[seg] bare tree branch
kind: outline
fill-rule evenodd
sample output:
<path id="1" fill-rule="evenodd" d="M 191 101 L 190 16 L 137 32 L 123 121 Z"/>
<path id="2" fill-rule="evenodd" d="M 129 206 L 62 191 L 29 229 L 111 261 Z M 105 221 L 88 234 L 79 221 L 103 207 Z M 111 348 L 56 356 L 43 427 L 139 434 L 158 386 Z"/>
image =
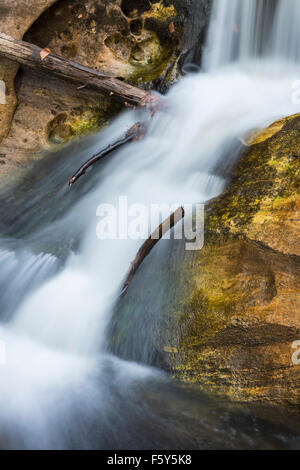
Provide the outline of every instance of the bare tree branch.
<path id="1" fill-rule="evenodd" d="M 124 145 L 132 141 L 140 140 L 144 135 L 146 131 L 146 126 L 142 123 L 136 123 L 129 129 L 125 136 L 115 142 L 107 147 L 103 150 L 93 156 L 88 160 L 77 170 L 68 183 L 70 187 L 83 175 L 85 174 L 86 170 L 100 160 L 101 160 L 114 151 L 117 150 Z"/>
<path id="2" fill-rule="evenodd" d="M 126 279 L 123 285 L 121 295 L 124 295 L 135 274 L 142 263 L 156 245 L 160 239 L 180 221 L 185 217 L 184 207 L 180 207 L 166 219 L 164 221 L 151 235 L 144 243 L 138 252 L 127 274 Z"/>

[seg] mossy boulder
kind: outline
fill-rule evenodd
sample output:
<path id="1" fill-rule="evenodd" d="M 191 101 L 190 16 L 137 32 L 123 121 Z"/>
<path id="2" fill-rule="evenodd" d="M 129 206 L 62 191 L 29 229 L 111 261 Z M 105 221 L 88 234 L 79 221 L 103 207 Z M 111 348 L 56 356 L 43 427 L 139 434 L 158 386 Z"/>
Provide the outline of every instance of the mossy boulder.
<path id="1" fill-rule="evenodd" d="M 181 331 L 176 354 L 169 354 L 167 361 L 174 374 L 179 378 L 190 383 L 196 383 L 207 390 L 226 395 L 235 400 L 260 400 L 300 407 L 300 381 L 299 366 L 293 363 L 293 343 L 300 339 L 300 172 L 300 115 L 276 123 L 258 136 L 244 152 L 234 172 L 232 180 L 225 194 L 206 207 L 206 240 L 204 248 L 195 255 L 193 273 L 194 286 L 181 305 L 180 327 Z"/>
<path id="2" fill-rule="evenodd" d="M 300 381 L 299 366 L 292 361 L 294 341 L 300 341 L 300 237 L 299 232 L 300 184 L 300 116 L 293 116 L 272 126 L 247 147 L 243 151 L 226 192 L 206 206 L 205 243 L 202 250 L 194 252 L 185 251 L 184 242 L 176 241 L 171 242 L 163 241 L 145 262 L 124 299 L 118 304 L 111 328 L 111 344 L 114 351 L 127 358 L 148 362 L 165 368 L 175 377 L 189 384 L 193 384 L 208 392 L 239 401 L 260 401 L 281 404 L 298 409 L 300 402 Z"/>
<path id="3" fill-rule="evenodd" d="M 299 169 L 300 153 L 299 149 L 300 135 L 300 116 L 296 115 L 276 122 L 266 130 L 259 133 L 246 149 L 233 175 L 231 185 L 223 196 L 209 206 L 207 219 L 208 229 L 218 234 L 224 233 L 241 234 L 250 239 L 259 242 L 283 253 L 294 255 L 300 255 L 299 233 L 299 219 L 298 215 L 299 205 L 300 177 Z"/>

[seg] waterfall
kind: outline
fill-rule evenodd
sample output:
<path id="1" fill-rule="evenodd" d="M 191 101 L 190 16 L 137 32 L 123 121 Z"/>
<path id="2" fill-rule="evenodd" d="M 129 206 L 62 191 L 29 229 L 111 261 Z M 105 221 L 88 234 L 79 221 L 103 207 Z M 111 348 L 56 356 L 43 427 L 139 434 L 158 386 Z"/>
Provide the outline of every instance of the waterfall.
<path id="1" fill-rule="evenodd" d="M 214 0 L 211 24 L 209 29 L 208 42 L 205 60 L 205 64 L 206 68 L 211 69 L 234 62 L 244 62 L 250 59 L 259 57 L 266 53 L 271 31 L 275 5 L 273 0 Z"/>
<path id="2" fill-rule="evenodd" d="M 6 345 L 7 364 L 0 366 L 0 440 L 13 448 L 67 448 L 73 445 L 84 448 L 119 445 L 116 434 L 124 445 L 149 445 L 149 436 L 141 425 L 149 420 L 161 439 L 167 439 L 168 428 L 149 393 L 159 384 L 158 390 L 163 390 L 168 379 L 149 367 L 119 360 L 106 352 L 104 346 L 107 327 L 126 272 L 143 241 L 130 239 L 99 240 L 96 235 L 98 205 L 104 202 L 117 206 L 119 195 L 126 195 L 130 204 L 177 203 L 204 202 L 221 194 L 226 184 L 228 171 L 237 155 L 241 138 L 252 128 L 265 126 L 280 117 L 300 111 L 291 101 L 291 85 L 298 75 L 300 8 L 298 0 L 215 0 L 204 62 L 204 71 L 186 77 L 173 87 L 166 98 L 167 108 L 158 111 L 149 124 L 147 137 L 123 149 L 101 166 L 101 172 L 86 175 L 71 192 L 80 196 L 58 220 L 44 216 L 57 211 L 70 196 L 65 183 L 78 162 L 84 160 L 127 130 L 135 121 L 145 118 L 141 111 L 128 111 L 117 119 L 111 127 L 86 144 L 84 151 L 73 152 L 60 163 L 54 158 L 55 171 L 46 173 L 47 186 L 31 188 L 35 203 L 24 202 L 25 211 L 19 210 L 20 218 L 13 223 L 14 234 L 7 227 L 0 242 L 0 257 L 2 273 L 0 277 L 1 298 L 0 342 Z M 61 247 L 66 238 L 80 238 L 79 248 L 74 252 L 69 252 L 61 263 L 48 253 L 54 241 Z M 265 66 L 270 58 L 284 64 L 287 59 L 293 66 L 273 73 Z M 161 398 L 162 408 L 169 409 L 169 388 Z M 260 69 L 245 67 L 258 58 L 261 64 Z M 182 406 L 181 418 L 187 415 L 184 400 L 175 405 Z M 166 448 L 173 442 L 165 440 L 160 444 Z M 88 431 L 94 428 L 98 430 L 94 437 Z M 158 446 L 155 436 L 151 436 L 153 445 Z M 191 421 L 184 421 L 187 431 Z M 8 236 L 13 244 L 7 248 Z M 43 200 L 39 194 L 48 191 Z M 16 290 L 23 295 L 14 296 Z M 189 442 L 181 442 L 188 448 Z"/>
<path id="3" fill-rule="evenodd" d="M 300 21 L 300 5 L 298 0 L 214 0 L 212 15 L 204 63 L 205 68 L 209 70 L 232 63 L 247 63 L 251 60 L 258 59 L 279 59 L 285 61 L 299 62 L 300 54 L 299 49 L 300 31 L 299 27 Z"/>
<path id="4" fill-rule="evenodd" d="M 271 45 L 271 51 L 272 55 L 284 61 L 299 62 L 300 56 L 300 50 L 299 46 L 300 42 L 300 3 L 296 0 L 279 0 L 277 7 L 272 36 Z"/>

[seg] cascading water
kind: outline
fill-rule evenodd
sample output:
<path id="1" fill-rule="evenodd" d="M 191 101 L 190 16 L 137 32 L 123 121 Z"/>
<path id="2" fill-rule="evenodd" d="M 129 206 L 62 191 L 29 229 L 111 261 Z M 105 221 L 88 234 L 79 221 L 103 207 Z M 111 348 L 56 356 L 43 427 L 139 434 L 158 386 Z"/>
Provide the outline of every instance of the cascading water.
<path id="1" fill-rule="evenodd" d="M 148 367 L 120 360 L 104 351 L 106 329 L 114 303 L 127 270 L 142 240 L 99 240 L 96 236 L 96 207 L 103 202 L 117 205 L 119 195 L 127 195 L 129 203 L 184 203 L 207 200 L 221 193 L 226 183 L 226 166 L 231 167 L 235 148 L 242 136 L 254 127 L 264 126 L 279 117 L 298 112 L 291 100 L 292 83 L 299 75 L 297 50 L 300 20 L 300 8 L 297 0 L 215 0 L 205 59 L 205 72 L 183 78 L 167 95 L 167 109 L 156 113 L 150 123 L 147 137 L 118 152 L 112 159 L 100 165 L 101 175 L 96 171 L 75 186 L 70 197 L 65 184 L 77 162 L 85 160 L 88 154 L 116 138 L 138 118 L 134 112 L 129 112 L 119 118 L 100 138 L 87 140 L 85 149 L 78 150 L 76 158 L 57 158 L 54 169 L 52 161 L 42 183 L 38 177 L 31 189 L 24 191 L 27 203 L 10 204 L 9 209 L 16 211 L 17 220 L 12 222 L 6 212 L 2 222 L 1 278 L 1 314 L 0 339 L 6 348 L 7 363 L 0 366 L 0 446 L 18 448 L 127 448 L 131 447 L 167 448 L 208 447 L 247 447 L 264 445 L 253 440 L 258 424 L 248 419 L 246 432 L 237 440 L 231 417 L 240 410 L 218 410 L 218 406 L 204 397 L 188 395 L 174 388 L 163 374 Z M 273 446 L 289 446 L 288 442 L 274 439 Z M 271 64 L 279 61 L 282 65 L 280 69 Z M 174 420 L 181 424 L 174 430 Z M 255 58 L 257 66 L 250 66 Z"/>
<path id="2" fill-rule="evenodd" d="M 214 2 L 212 19 L 209 31 L 207 48 L 204 61 L 205 69 L 212 70 L 221 66 L 234 63 L 244 65 L 255 59 L 272 60 L 276 59 L 280 61 L 279 70 L 283 71 L 283 62 L 290 62 L 295 64 L 299 62 L 299 48 L 300 32 L 299 28 L 300 6 L 298 0 L 219 0 Z"/>
<path id="3" fill-rule="evenodd" d="M 299 47 L 300 33 L 299 25 L 300 5 L 296 0 L 289 0 L 288 3 L 283 1 L 279 2 L 276 13 L 270 49 L 272 54 L 283 61 L 291 61 L 295 63 L 299 63 L 300 55 Z"/>
<path id="4" fill-rule="evenodd" d="M 240 0 L 220 0 L 214 3 L 213 10 L 213 18 L 210 26 L 208 38 L 208 46 L 205 59 L 205 64 L 206 68 L 211 69 L 234 62 L 242 63 L 251 59 L 266 55 L 270 39 L 270 34 L 276 1 L 272 0 L 245 0 L 241 2 Z"/>

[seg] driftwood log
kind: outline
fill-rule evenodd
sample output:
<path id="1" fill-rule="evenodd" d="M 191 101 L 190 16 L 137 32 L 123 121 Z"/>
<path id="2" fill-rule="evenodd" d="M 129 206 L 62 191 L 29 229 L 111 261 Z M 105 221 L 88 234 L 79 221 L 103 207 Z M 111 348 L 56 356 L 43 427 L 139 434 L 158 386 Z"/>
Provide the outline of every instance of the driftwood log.
<path id="1" fill-rule="evenodd" d="M 106 76 L 102 73 L 69 60 L 54 54 L 47 50 L 26 42 L 14 39 L 4 33 L 0 33 L 0 56 L 2 56 L 34 69 L 46 72 L 51 73 L 60 78 L 84 87 L 90 88 L 99 92 L 109 94 L 111 97 L 132 105 L 149 106 L 150 108 L 155 99 L 150 93 L 126 83 L 113 77 Z"/>
<path id="2" fill-rule="evenodd" d="M 144 243 L 139 250 L 127 274 L 126 279 L 124 283 L 122 288 L 121 295 L 125 294 L 135 274 L 142 263 L 156 245 L 160 239 L 180 221 L 185 217 L 184 207 L 180 207 L 166 219 L 162 223 L 151 235 Z"/>
<path id="3" fill-rule="evenodd" d="M 146 126 L 142 123 L 136 123 L 129 129 L 125 136 L 113 143 L 109 145 L 103 150 L 93 156 L 88 160 L 77 170 L 68 183 L 70 187 L 83 175 L 85 174 L 86 170 L 97 162 L 101 160 L 127 143 L 141 139 L 144 135 L 146 131 Z"/>

